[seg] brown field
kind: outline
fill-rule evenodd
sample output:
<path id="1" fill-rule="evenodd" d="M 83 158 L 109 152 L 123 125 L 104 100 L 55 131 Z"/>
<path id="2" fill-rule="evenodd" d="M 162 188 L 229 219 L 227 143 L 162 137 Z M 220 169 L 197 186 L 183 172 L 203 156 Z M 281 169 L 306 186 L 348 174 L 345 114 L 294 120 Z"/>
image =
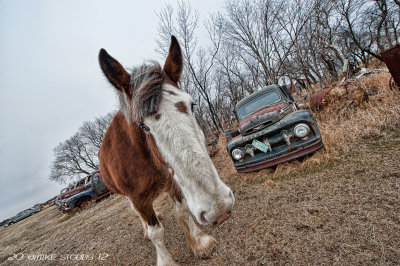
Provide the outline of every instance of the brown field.
<path id="1" fill-rule="evenodd" d="M 366 90 L 373 87 L 379 92 L 360 106 L 345 105 L 346 111 L 339 114 L 332 103 L 327 103 L 327 108 L 316 116 L 320 125 L 326 149 L 300 161 L 283 164 L 274 169 L 243 175 L 236 174 L 224 148 L 224 139 L 219 140 L 216 153 L 213 158 L 221 177 L 234 191 L 236 202 L 232 218 L 218 227 L 202 227 L 204 231 L 214 236 L 219 243 L 217 252 L 209 259 L 203 260 L 197 258 L 186 248 L 184 234 L 175 220 L 170 199 L 164 196 L 157 201 L 155 208 L 165 228 L 165 242 L 174 259 L 182 265 L 243 265 L 288 264 L 308 265 L 312 264 L 367 265 L 400 265 L 400 94 L 388 91 L 388 74 L 378 74 L 362 80 L 356 85 Z M 72 215 L 62 214 L 53 206 L 12 226 L 0 229 L 0 265 L 58 265 L 62 264 L 107 265 L 154 265 L 156 261 L 155 248 L 149 240 L 144 239 L 140 220 L 131 210 L 127 200 L 117 194 Z M 34 259 L 33 255 L 49 256 Z M 10 260 L 15 253 L 18 260 Z"/>

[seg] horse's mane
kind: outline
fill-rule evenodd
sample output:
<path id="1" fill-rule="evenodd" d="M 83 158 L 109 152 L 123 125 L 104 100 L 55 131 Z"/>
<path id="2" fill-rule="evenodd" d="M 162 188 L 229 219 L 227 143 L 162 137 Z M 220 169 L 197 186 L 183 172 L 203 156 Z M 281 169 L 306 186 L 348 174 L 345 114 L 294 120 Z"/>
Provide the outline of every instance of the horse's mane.
<path id="1" fill-rule="evenodd" d="M 156 114 L 158 111 L 161 100 L 162 94 L 161 89 L 163 80 L 163 76 L 161 66 L 156 61 L 150 61 L 132 69 L 131 76 L 130 84 L 132 99 L 132 109 L 130 108 L 130 104 L 125 99 L 121 99 L 121 109 L 128 108 L 132 117 L 135 122 L 141 122 L 145 117 Z"/>

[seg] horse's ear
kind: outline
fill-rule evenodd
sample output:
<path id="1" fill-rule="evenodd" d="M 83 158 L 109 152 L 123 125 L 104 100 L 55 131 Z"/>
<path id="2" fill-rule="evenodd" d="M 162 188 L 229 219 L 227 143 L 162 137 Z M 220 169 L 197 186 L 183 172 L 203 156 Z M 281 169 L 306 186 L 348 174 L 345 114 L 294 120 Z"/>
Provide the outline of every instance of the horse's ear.
<path id="1" fill-rule="evenodd" d="M 175 36 L 171 36 L 171 42 L 168 55 L 166 61 L 164 65 L 164 71 L 173 82 L 178 83 L 180 80 L 183 67 L 183 63 L 181 50 L 178 42 Z"/>
<path id="2" fill-rule="evenodd" d="M 108 54 L 106 50 L 102 48 L 99 53 L 99 60 L 100 66 L 103 72 L 111 84 L 118 90 L 127 93 L 129 96 L 131 93 L 129 89 L 131 76 L 130 76 L 119 62 Z"/>

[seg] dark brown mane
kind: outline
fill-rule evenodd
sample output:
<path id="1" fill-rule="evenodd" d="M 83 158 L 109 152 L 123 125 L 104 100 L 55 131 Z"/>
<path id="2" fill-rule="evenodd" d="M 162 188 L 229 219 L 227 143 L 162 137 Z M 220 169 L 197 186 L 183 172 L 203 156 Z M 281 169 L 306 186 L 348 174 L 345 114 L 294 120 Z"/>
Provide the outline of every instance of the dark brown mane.
<path id="1" fill-rule="evenodd" d="M 161 100 L 162 94 L 161 87 L 162 89 L 163 76 L 161 66 L 156 62 L 153 61 L 148 64 L 144 64 L 132 70 L 131 79 L 130 83 L 133 90 L 133 108 L 132 112 L 133 118 L 136 122 L 142 121 L 145 117 L 156 114 L 158 110 Z"/>

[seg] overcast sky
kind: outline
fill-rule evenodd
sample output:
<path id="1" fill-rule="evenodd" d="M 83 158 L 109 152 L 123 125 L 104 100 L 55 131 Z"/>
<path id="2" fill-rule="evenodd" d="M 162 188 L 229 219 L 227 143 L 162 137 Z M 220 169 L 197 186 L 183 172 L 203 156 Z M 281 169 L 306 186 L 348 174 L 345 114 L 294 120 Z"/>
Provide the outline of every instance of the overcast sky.
<path id="1" fill-rule="evenodd" d="M 156 59 L 163 63 L 155 51 L 158 20 L 156 14 L 166 2 L 157 0 L 135 1 L 101 1 L 67 0 L 61 1 L 0 0 L 0 190 L 0 221 L 12 216 L 20 211 L 47 200 L 59 193 L 63 186 L 49 180 L 49 171 L 53 156 L 53 148 L 74 134 L 84 121 L 92 120 L 117 108 L 117 102 L 114 92 L 103 76 L 98 64 L 97 57 L 100 48 L 104 48 L 127 68 L 141 63 L 147 59 Z M 224 0 L 191 1 L 192 8 L 200 10 L 201 20 L 206 19 L 210 12 L 223 10 Z M 168 2 L 176 7 L 176 0 Z M 199 36 L 200 40 L 206 36 Z"/>

